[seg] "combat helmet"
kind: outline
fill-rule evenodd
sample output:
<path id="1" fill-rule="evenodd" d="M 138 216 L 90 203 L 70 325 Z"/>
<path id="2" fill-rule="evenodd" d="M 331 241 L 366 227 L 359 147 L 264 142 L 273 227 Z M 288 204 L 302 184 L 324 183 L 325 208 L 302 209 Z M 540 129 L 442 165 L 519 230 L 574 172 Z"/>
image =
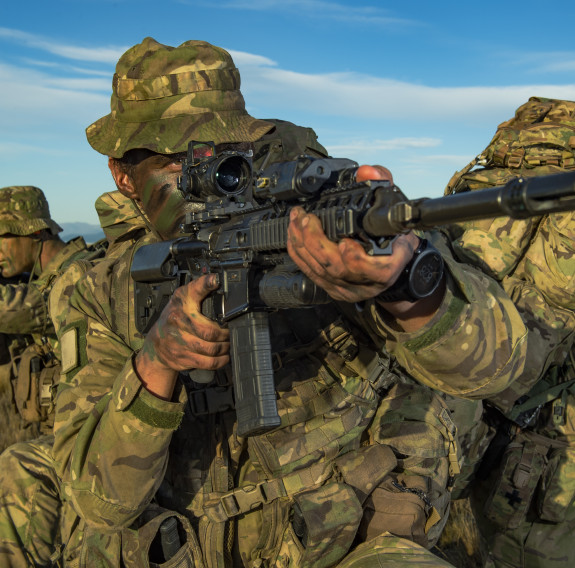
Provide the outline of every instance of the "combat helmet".
<path id="1" fill-rule="evenodd" d="M 166 46 L 149 37 L 122 54 L 117 64 L 111 99 L 111 112 L 88 127 L 86 132 L 89 143 L 97 152 L 119 159 L 130 149 L 145 148 L 158 153 L 170 154 L 186 151 L 189 140 L 221 142 L 254 142 L 274 127 L 271 123 L 253 118 L 247 113 L 240 89 L 240 75 L 229 53 L 223 49 L 202 41 L 190 40 L 177 47 Z"/>
<path id="2" fill-rule="evenodd" d="M 21 236 L 27 236 L 41 230 L 46 229 L 54 236 L 63 230 L 58 224 L 51 219 L 48 203 L 42 190 L 33 186 L 11 186 L 0 189 L 0 235 L 11 234 Z"/>

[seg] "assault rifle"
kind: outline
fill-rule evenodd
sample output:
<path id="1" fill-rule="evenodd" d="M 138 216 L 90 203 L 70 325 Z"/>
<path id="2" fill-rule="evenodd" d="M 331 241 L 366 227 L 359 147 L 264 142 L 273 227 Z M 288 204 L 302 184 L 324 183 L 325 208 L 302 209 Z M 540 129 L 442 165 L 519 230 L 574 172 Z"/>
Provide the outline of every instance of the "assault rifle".
<path id="1" fill-rule="evenodd" d="M 206 314 L 229 327 L 235 404 L 239 435 L 255 435 L 280 425 L 280 419 L 277 412 L 269 328 L 269 312 L 279 309 L 315 305 L 331 301 L 326 293 L 298 271 L 287 252 L 287 232 L 290 209 L 296 204 L 319 217 L 326 235 L 335 241 L 347 236 L 362 241 L 369 254 L 390 255 L 396 235 L 415 229 L 426 229 L 454 222 L 501 216 L 524 218 L 575 209 L 575 171 L 534 178 L 514 178 L 504 186 L 431 199 L 408 200 L 398 187 L 387 181 L 355 182 L 356 163 L 348 159 L 300 157 L 293 161 L 274 164 L 254 174 L 250 156 L 230 151 L 216 156 L 212 143 L 212 158 L 197 159 L 196 143 L 191 143 L 179 183 L 188 200 L 206 204 L 205 208 L 187 215 L 182 227 L 183 237 L 146 245 L 136 251 L 131 270 L 136 286 L 136 316 L 138 329 L 145 334 L 154 323 L 176 288 L 203 274 L 218 273 L 221 287 L 210 296 Z M 209 382 L 214 375 L 197 373 L 192 378 L 198 382 Z"/>

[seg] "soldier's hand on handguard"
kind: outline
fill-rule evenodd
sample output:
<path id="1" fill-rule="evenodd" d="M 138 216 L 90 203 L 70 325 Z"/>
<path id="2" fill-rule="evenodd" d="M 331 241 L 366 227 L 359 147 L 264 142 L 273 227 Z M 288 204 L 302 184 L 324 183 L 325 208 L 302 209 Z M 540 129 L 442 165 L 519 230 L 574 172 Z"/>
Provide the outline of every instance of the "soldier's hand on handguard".
<path id="1" fill-rule="evenodd" d="M 411 259 L 420 242 L 418 237 L 412 233 L 401 235 L 394 241 L 392 255 L 369 255 L 358 241 L 345 238 L 336 243 L 326 237 L 318 217 L 307 213 L 300 207 L 295 207 L 291 212 L 288 234 L 288 252 L 301 271 L 336 300 L 354 303 L 374 298 L 394 284 Z M 414 331 L 418 329 L 432 317 L 441 302 L 445 288 L 443 284 L 432 296 L 413 303 L 405 301 L 382 303 L 380 304 L 405 331 Z M 364 166 L 359 167 L 356 176 L 357 181 L 362 181 L 378 179 L 393 181 L 391 171 L 381 166 Z"/>
<path id="2" fill-rule="evenodd" d="M 223 328 L 216 322 L 204 316 L 201 311 L 201 304 L 208 295 L 219 287 L 217 275 L 211 274 L 194 280 L 188 284 L 177 289 L 146 337 L 143 345 L 135 360 L 136 372 L 147 390 L 159 397 L 170 401 L 179 371 L 195 369 L 215 370 L 222 367 L 229 362 L 229 331 Z"/>

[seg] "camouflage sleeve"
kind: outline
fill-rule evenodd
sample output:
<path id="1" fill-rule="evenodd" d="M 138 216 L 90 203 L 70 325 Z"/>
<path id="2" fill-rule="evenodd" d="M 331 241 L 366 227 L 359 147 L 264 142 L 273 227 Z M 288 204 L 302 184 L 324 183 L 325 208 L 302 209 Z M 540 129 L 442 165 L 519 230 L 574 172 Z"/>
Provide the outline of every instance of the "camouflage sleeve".
<path id="1" fill-rule="evenodd" d="M 44 333 L 49 323 L 46 301 L 43 294 L 32 284 L 2 284 L 0 288 L 0 333 L 17 334 L 23 334 Z"/>
<path id="2" fill-rule="evenodd" d="M 516 305 L 529 331 L 528 342 L 529 347 L 524 371 L 518 380 L 491 402 L 504 411 L 508 410 L 518 398 L 526 394 L 545 373 L 553 366 L 561 366 L 566 359 L 575 339 L 575 212 L 548 215 L 542 219 L 537 231 L 532 237 L 530 245 L 518 264 L 513 274 L 502 281 L 503 286 Z"/>
<path id="3" fill-rule="evenodd" d="M 90 525 L 103 528 L 128 525 L 141 513 L 156 491 L 163 477 L 171 435 L 182 420 L 184 401 L 168 402 L 156 398 L 144 389 L 132 366 L 133 349 L 119 335 L 111 331 L 111 306 L 98 296 L 110 289 L 108 281 L 96 270 L 90 272 L 79 282 L 71 296 L 70 307 L 58 333 L 61 344 L 63 373 L 56 404 L 54 456 L 58 473 L 62 479 L 64 495 L 78 513 Z"/>
<path id="4" fill-rule="evenodd" d="M 550 305 L 571 310 L 575 310 L 575 212 L 548 215 L 543 218 L 538 226 L 535 234 L 531 236 L 529 248 L 519 263 L 514 273 L 515 277 L 527 283 L 532 283 L 541 293 L 546 302 Z"/>
<path id="5" fill-rule="evenodd" d="M 485 226 L 481 231 L 479 223 L 460 225 L 458 237 L 450 241 L 457 258 L 465 260 L 496 276 L 515 305 L 528 331 L 526 359 L 523 370 L 512 384 L 490 401 L 505 412 L 517 399 L 526 394 L 551 366 L 560 365 L 566 358 L 575 334 L 575 215 L 574 211 L 547 215 L 542 218 L 517 221 L 504 218 L 484 222 Z"/>
<path id="6" fill-rule="evenodd" d="M 493 219 L 483 219 L 446 227 L 443 232 L 447 235 L 455 255 L 461 262 L 472 264 L 499 281 L 513 271 L 529 246 L 532 236 L 537 229 L 539 219 L 533 218 L 522 220 L 514 220 L 508 217 L 501 217 Z"/>
<path id="7" fill-rule="evenodd" d="M 477 399 L 487 397 L 503 390 L 521 373 L 525 361 L 527 331 L 519 314 L 511 300 L 497 282 L 473 267 L 458 263 L 448 256 L 444 256 L 448 272 L 448 286 L 442 304 L 432 319 L 421 329 L 413 333 L 402 332 L 395 328 L 383 317 L 383 313 L 373 301 L 369 306 L 370 327 L 376 335 L 385 339 L 388 351 L 393 354 L 409 374 L 424 384 L 451 395 Z"/>

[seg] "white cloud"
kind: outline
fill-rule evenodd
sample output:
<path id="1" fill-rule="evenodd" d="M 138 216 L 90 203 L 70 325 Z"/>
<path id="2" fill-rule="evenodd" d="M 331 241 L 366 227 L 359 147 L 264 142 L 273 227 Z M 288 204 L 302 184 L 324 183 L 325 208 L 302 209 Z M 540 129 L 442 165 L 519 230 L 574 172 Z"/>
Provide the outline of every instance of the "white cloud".
<path id="1" fill-rule="evenodd" d="M 552 73 L 561 72 L 570 72 L 575 71 L 575 55 L 571 55 L 570 58 L 563 61 L 549 60 L 543 63 L 537 67 L 536 72 L 548 72 Z"/>
<path id="2" fill-rule="evenodd" d="M 543 96 L 552 98 L 575 99 L 575 84 L 569 85 L 540 84 L 511 86 L 443 87 L 434 87 L 354 73 L 335 73 L 319 75 L 306 74 L 269 67 L 242 67 L 243 89 L 246 100 L 255 106 L 260 105 L 273 106 L 279 109 L 289 107 L 325 115 L 369 118 L 434 122 L 441 120 L 456 123 L 463 119 L 469 122 L 491 120 L 503 112 L 507 113 L 527 100 L 531 96 Z"/>
<path id="3" fill-rule="evenodd" d="M 226 49 L 232 57 L 236 66 L 238 67 L 247 66 L 275 66 L 278 64 L 276 62 L 266 57 L 255 54 L 248 53 L 229 49 Z"/>
<path id="4" fill-rule="evenodd" d="M 428 155 L 418 156 L 417 159 L 407 159 L 406 162 L 418 163 L 419 164 L 423 162 L 426 163 L 432 163 L 436 164 L 438 163 L 457 166 L 455 167 L 460 167 L 470 161 L 473 157 L 468 155 L 446 154 L 443 155 L 439 154 L 426 154 Z"/>
<path id="5" fill-rule="evenodd" d="M 0 27 L 0 38 L 17 42 L 32 47 L 69 59 L 93 62 L 108 63 L 115 64 L 121 55 L 126 51 L 127 47 L 119 47 L 113 46 L 107 47 L 89 48 L 62 44 L 49 40 L 44 39 L 36 35 L 12 29 Z"/>
<path id="6" fill-rule="evenodd" d="M 429 86 L 351 72 L 322 74 L 309 74 L 279 68 L 276 62 L 261 55 L 231 50 L 242 75 L 242 90 L 250 110 L 259 115 L 311 114 L 318 118 L 327 116 L 352 119 L 421 122 L 429 125 L 442 122 L 454 125 L 487 122 L 494 124 L 533 95 L 575 100 L 575 85 L 540 84 L 507 86 L 445 87 Z M 77 77 L 62 77 L 57 67 L 18 68 L 0 64 L 0 80 L 3 87 L 0 97 L 3 109 L 8 112 L 31 108 L 62 113 L 63 117 L 72 118 L 75 112 L 84 117 L 90 104 L 106 111 L 111 87 L 112 68 L 108 74 L 98 72 L 92 77 L 86 69 L 77 69 Z M 93 61 L 115 61 L 124 48 L 115 50 L 99 49 L 87 50 L 73 46 L 60 46 L 27 33 L 0 27 L 0 37 L 26 43 L 43 49 Z M 318 1 L 304 3 L 317 8 Z"/>
<path id="7" fill-rule="evenodd" d="M 108 111 L 110 81 L 102 79 L 79 79 L 57 78 L 42 72 L 17 68 L 7 65 L 0 64 L 0 83 L 3 87 L 0 91 L 0 105 L 3 111 L 0 117 L 0 125 L 22 128 L 26 125 L 32 125 L 31 136 L 36 137 L 34 127 L 39 125 L 54 124 L 64 125 L 80 122 L 88 124 Z M 98 93 L 103 90 L 106 94 Z"/>
<path id="8" fill-rule="evenodd" d="M 40 153 L 52 155 L 59 152 L 54 152 L 54 150 L 50 148 L 46 148 L 32 144 L 26 144 L 10 142 L 0 142 L 0 154 L 4 157 L 8 155 L 13 155 L 24 154 L 31 155 L 40 152 Z"/>
<path id="9" fill-rule="evenodd" d="M 38 67 L 47 69 L 60 70 L 86 75 L 105 77 L 109 78 L 111 75 L 111 71 L 101 71 L 69 65 L 64 65 L 60 63 L 37 60 L 38 59 L 22 58 L 21 61 L 25 64 L 34 67 Z"/>
<path id="10" fill-rule="evenodd" d="M 231 50 L 242 76 L 242 90 L 250 108 L 261 116 L 268 113 L 303 112 L 321 116 L 382 120 L 423 121 L 430 124 L 445 121 L 456 124 L 463 120 L 468 124 L 478 121 L 496 121 L 533 95 L 575 100 L 575 85 L 540 84 L 508 86 L 443 87 L 429 86 L 351 72 L 322 74 L 309 74 L 278 68 L 278 63 L 262 55 Z M 5 108 L 21 108 L 24 104 L 19 100 L 28 88 L 54 90 L 35 93 L 41 106 L 49 105 L 49 99 L 58 98 L 61 104 L 76 98 L 85 100 L 86 92 L 101 91 L 109 96 L 112 73 L 95 72 L 93 78 L 87 69 L 64 68 L 87 76 L 83 78 L 57 77 L 58 68 L 45 67 L 46 73 L 24 69 L 18 74 L 16 68 L 0 64 L 0 76 L 3 86 L 1 98 Z M 114 62 L 126 48 L 99 48 L 89 49 L 56 43 L 22 31 L 0 28 L 0 38 L 19 42 L 70 58 L 87 61 Z M 289 0 L 286 7 L 315 10 L 331 8 L 338 11 L 343 6 L 322 0 Z M 254 4 L 262 9 L 274 7 L 277 3 L 271 0 L 260 0 Z M 51 106 L 57 107 L 58 103 L 54 101 Z M 564 58 L 563 65 L 569 64 Z M 555 65 L 561 65 L 557 59 Z"/>
<path id="11" fill-rule="evenodd" d="M 516 51 L 510 50 L 504 54 L 506 59 L 514 66 L 521 66 L 527 68 L 527 72 L 531 74 L 554 73 L 569 73 L 575 70 L 575 52 L 571 51 L 525 52 L 527 51 Z"/>

